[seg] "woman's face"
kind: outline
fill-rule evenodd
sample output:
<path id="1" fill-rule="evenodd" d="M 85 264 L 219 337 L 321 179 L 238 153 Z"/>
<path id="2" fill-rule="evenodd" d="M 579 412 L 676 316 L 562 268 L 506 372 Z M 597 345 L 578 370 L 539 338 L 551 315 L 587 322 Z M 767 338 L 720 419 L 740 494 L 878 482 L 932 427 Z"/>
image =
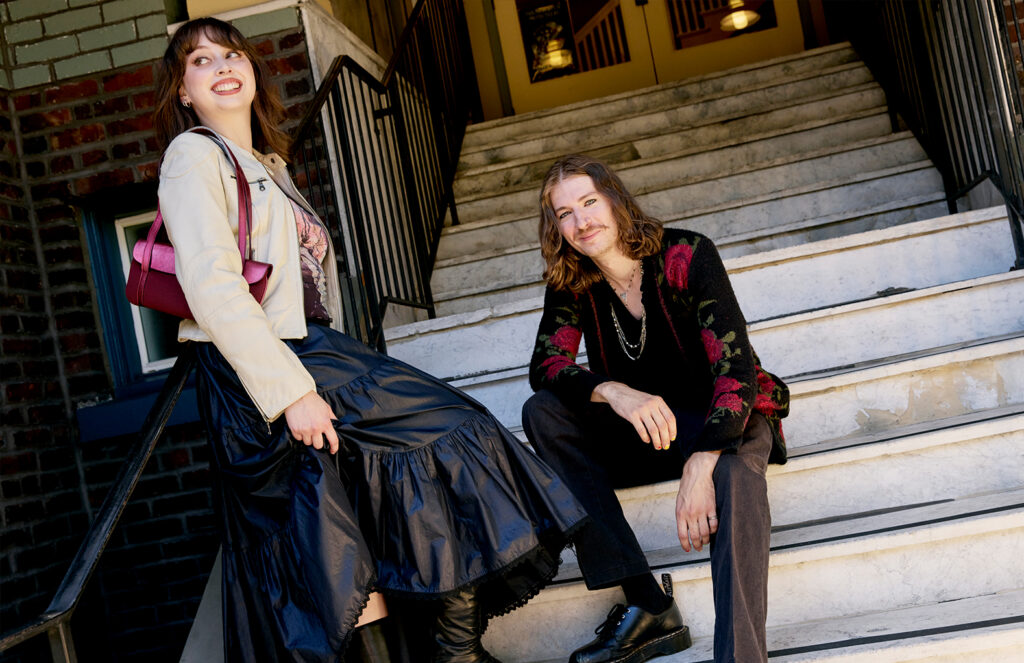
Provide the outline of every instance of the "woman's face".
<path id="1" fill-rule="evenodd" d="M 256 92 L 255 76 L 252 64 L 244 53 L 232 47 L 214 43 L 205 34 L 200 37 L 195 49 L 187 56 L 186 67 L 179 93 L 181 99 L 189 101 L 203 124 L 208 124 L 211 119 L 215 120 L 224 114 L 233 114 L 243 110 L 247 117 Z"/>
<path id="2" fill-rule="evenodd" d="M 549 194 L 549 199 L 557 221 L 559 231 L 565 240 L 580 253 L 596 260 L 620 253 L 618 225 L 609 200 L 602 194 L 598 192 L 590 176 L 581 174 L 567 177 L 552 188 Z"/>

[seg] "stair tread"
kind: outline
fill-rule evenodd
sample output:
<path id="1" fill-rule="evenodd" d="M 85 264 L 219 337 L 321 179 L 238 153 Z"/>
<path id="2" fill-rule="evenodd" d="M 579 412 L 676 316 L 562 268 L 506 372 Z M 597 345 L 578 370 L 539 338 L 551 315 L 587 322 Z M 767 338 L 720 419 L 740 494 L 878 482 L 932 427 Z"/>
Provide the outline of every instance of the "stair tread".
<path id="1" fill-rule="evenodd" d="M 904 142 L 918 145 L 912 133 L 907 131 L 857 139 L 841 144 L 800 152 L 794 152 L 761 161 L 751 161 L 729 171 L 687 176 L 668 184 L 648 189 L 643 186 L 633 186 L 630 191 L 636 196 L 708 181 L 724 179 L 747 173 L 759 172 L 811 160 L 831 157 L 845 153 Z M 845 120 L 838 119 L 834 120 L 808 122 L 796 130 L 784 129 L 764 133 L 746 140 L 738 139 L 671 153 L 638 159 L 617 165 L 615 172 L 626 181 L 630 170 L 659 163 L 759 142 L 809 129 L 832 125 Z M 504 187 L 499 191 L 488 191 L 457 196 L 456 203 L 463 204 L 491 199 L 511 194 L 536 191 L 540 184 L 539 180 L 525 184 Z"/>
<path id="2" fill-rule="evenodd" d="M 977 436 L 1024 430 L 1024 402 L 932 420 L 899 425 L 885 430 L 848 437 L 832 439 L 788 449 L 788 462 L 783 465 L 771 465 L 768 469 L 768 477 L 799 471 L 835 462 L 838 456 L 857 453 L 861 459 L 893 453 L 892 446 L 903 444 L 902 451 L 935 445 L 937 437 L 951 435 L 962 441 L 964 437 L 972 438 Z M 679 485 L 675 480 L 616 490 L 623 502 L 647 499 L 653 496 L 674 494 Z"/>
<path id="3" fill-rule="evenodd" d="M 748 83 L 709 92 L 675 104 L 653 103 L 634 111 L 617 114 L 616 121 L 620 121 L 707 102 L 719 99 L 843 73 L 865 67 L 863 62 L 856 60 L 821 69 L 785 74 L 762 81 Z M 488 127 L 481 123 L 476 130 L 467 130 L 462 156 L 513 145 L 528 140 L 534 140 L 561 133 L 564 129 L 555 122 L 548 122 L 543 129 L 532 131 L 523 130 L 513 138 L 500 138 L 492 141 L 478 142 L 486 139 L 478 135 L 490 129 L 519 124 L 521 128 L 526 123 L 544 117 L 549 119 L 564 114 L 573 113 L 578 107 L 593 108 L 597 104 L 591 101 L 572 104 L 536 112 L 548 114 L 542 116 L 529 113 L 512 116 L 513 121 L 504 125 L 494 124 Z M 622 100 L 668 93 L 673 89 L 699 86 L 706 78 L 698 77 L 633 91 L 627 94 L 620 94 L 602 98 L 599 103 L 606 107 Z M 572 131 L 596 127 L 606 124 L 607 120 L 598 115 L 574 123 Z M 770 60 L 760 65 L 763 69 L 774 65 Z M 726 76 L 734 75 L 736 71 L 730 70 L 720 74 Z"/>
<path id="4" fill-rule="evenodd" d="M 798 661 L 823 660 L 862 653 L 873 654 L 871 660 L 894 661 L 877 657 L 882 650 L 898 648 L 934 649 L 936 654 L 950 653 L 947 648 L 951 641 L 983 637 L 986 648 L 1024 646 L 1024 589 L 1011 589 L 1003 592 L 878 612 L 866 613 L 771 627 L 767 632 L 769 659 L 783 663 L 794 663 Z M 684 652 L 656 659 L 664 663 L 712 663 L 712 637 L 696 638 L 692 647 Z M 543 663 L 554 663 L 565 659 L 554 659 Z"/>
<path id="5" fill-rule="evenodd" d="M 820 522 L 802 523 L 772 528 L 771 543 L 771 565 L 792 564 L 827 557 L 843 556 L 888 547 L 907 545 L 910 540 L 923 542 L 937 537 L 954 536 L 968 536 L 976 532 L 1007 527 L 1024 527 L 1024 486 L 1015 490 L 889 508 L 862 513 L 855 512 Z M 677 546 L 645 552 L 653 572 L 671 572 L 678 581 L 681 577 L 701 577 L 710 575 L 710 564 L 707 550 L 686 552 Z M 558 600 L 553 590 L 574 586 L 585 591 L 578 564 L 565 561 L 551 585 L 552 590 L 544 590 L 537 600 Z M 1002 520 L 1003 516 L 1012 516 L 1006 521 Z"/>
<path id="6" fill-rule="evenodd" d="M 825 118 L 807 121 L 766 132 L 751 134 L 731 140 L 695 146 L 690 149 L 675 153 L 676 157 L 712 149 L 749 142 L 766 137 L 795 133 L 804 129 L 888 113 L 885 105 L 870 107 Z M 734 113 L 707 119 L 684 127 L 674 127 L 670 130 L 653 132 L 624 139 L 618 138 L 612 142 L 595 142 L 587 145 L 587 151 L 606 150 L 619 146 L 629 145 L 638 141 L 646 141 L 680 134 L 684 134 L 747 117 L 757 117 L 762 111 L 751 113 Z M 552 150 L 544 152 L 466 168 L 457 172 L 456 180 L 465 179 L 541 162 L 552 161 L 563 154 L 564 150 Z M 787 100 L 787 104 L 774 107 L 772 111 L 817 103 L 841 96 L 868 92 L 878 87 L 877 83 L 865 83 L 838 91 L 831 90 L 827 92 L 798 99 Z M 667 155 L 646 158 L 654 161 Z"/>
<path id="7" fill-rule="evenodd" d="M 773 66 L 790 61 L 813 58 L 833 52 L 846 50 L 853 52 L 852 46 L 848 41 L 811 50 L 778 57 L 721 71 L 633 90 L 603 97 L 607 102 L 632 97 L 642 93 L 688 85 L 706 80 L 723 77 L 745 71 Z M 524 119 L 537 119 L 568 112 L 593 105 L 593 99 L 550 108 L 527 112 L 470 125 L 467 128 L 467 134 L 475 134 L 490 129 L 513 124 Z"/>

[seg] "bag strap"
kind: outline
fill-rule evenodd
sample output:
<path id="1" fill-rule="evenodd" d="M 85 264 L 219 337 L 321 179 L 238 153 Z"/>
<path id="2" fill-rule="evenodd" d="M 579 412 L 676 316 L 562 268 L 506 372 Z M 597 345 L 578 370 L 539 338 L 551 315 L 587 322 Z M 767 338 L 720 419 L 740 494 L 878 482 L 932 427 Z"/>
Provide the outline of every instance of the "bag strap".
<path id="1" fill-rule="evenodd" d="M 240 254 L 244 263 L 252 259 L 252 244 L 251 240 L 252 224 L 252 209 L 251 192 L 249 188 L 247 179 L 236 157 L 224 141 L 214 132 L 204 127 L 196 127 L 190 131 L 208 137 L 219 146 L 229 160 L 234 165 L 238 197 L 239 230 L 238 235 L 238 245 Z M 142 260 L 140 260 L 143 276 L 150 270 L 153 251 L 159 231 L 164 223 L 158 205 L 156 217 L 148 232 L 144 249 Z M 140 280 L 140 289 L 145 279 Z"/>

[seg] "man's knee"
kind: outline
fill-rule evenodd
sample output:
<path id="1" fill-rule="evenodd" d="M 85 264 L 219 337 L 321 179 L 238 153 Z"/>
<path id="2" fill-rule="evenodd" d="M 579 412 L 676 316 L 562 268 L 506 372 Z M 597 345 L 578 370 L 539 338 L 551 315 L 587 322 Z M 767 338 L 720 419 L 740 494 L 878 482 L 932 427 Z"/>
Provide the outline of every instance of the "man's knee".
<path id="1" fill-rule="evenodd" d="M 557 395 L 547 389 L 535 392 L 522 406 L 522 419 L 524 427 L 528 430 L 532 428 L 536 430 L 543 427 L 544 423 L 554 418 L 563 419 L 568 414 L 568 410 Z"/>

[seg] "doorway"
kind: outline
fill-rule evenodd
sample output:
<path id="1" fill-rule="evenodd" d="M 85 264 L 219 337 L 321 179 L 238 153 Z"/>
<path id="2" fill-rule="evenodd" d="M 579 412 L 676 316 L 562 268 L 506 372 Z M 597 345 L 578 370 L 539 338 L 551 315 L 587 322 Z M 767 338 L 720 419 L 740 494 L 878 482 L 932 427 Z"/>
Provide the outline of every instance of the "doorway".
<path id="1" fill-rule="evenodd" d="M 512 106 L 517 114 L 596 98 L 708 73 L 804 50 L 798 0 L 494 0 L 494 8 Z"/>

